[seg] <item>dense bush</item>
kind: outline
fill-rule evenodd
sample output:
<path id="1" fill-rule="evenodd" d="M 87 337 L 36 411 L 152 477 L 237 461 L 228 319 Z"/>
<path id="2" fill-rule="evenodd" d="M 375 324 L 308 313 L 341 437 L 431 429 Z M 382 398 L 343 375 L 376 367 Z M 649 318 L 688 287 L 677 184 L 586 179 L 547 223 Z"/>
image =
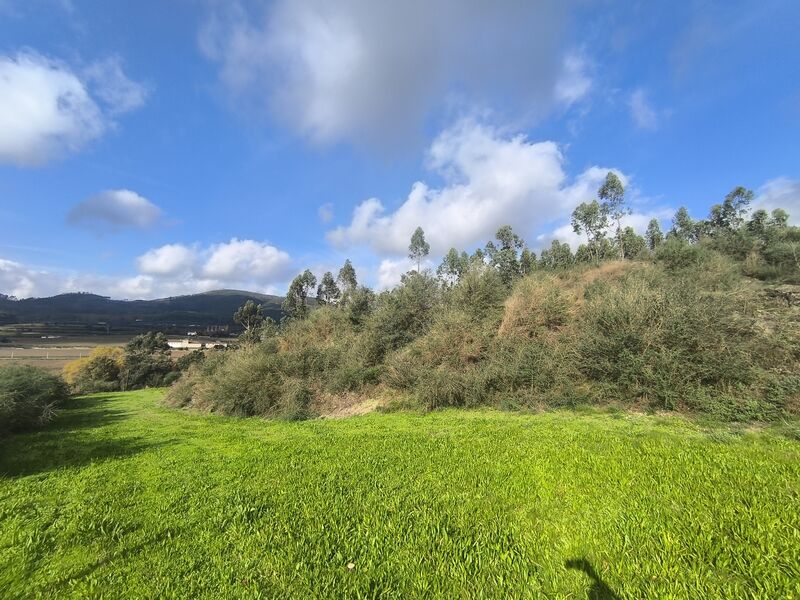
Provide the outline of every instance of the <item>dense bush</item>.
<path id="1" fill-rule="evenodd" d="M 345 309 L 329 306 L 316 309 L 306 318 L 285 323 L 278 337 L 192 365 L 168 393 L 168 403 L 233 414 L 299 418 L 313 413 L 319 396 L 347 393 L 370 394 L 379 386 L 429 409 L 451 406 L 535 407 L 606 403 L 652 409 L 703 412 L 727 420 L 774 419 L 797 407 L 799 350 L 797 326 L 777 303 L 761 311 L 764 295 L 741 278 L 737 263 L 709 248 L 694 248 L 691 260 L 671 260 L 691 246 L 679 241 L 666 241 L 667 250 L 655 262 L 613 261 L 597 266 L 577 266 L 558 275 L 540 271 L 518 280 L 510 294 L 493 293 L 496 274 L 479 268 L 444 290 L 432 290 L 424 276 L 378 297 L 363 322 L 355 325 Z M 432 294 L 426 302 L 417 296 Z"/>
<path id="2" fill-rule="evenodd" d="M 40 425 L 52 418 L 55 408 L 69 397 L 68 387 L 62 379 L 38 368 L 27 366 L 9 366 L 0 368 L 0 434 L 21 430 Z"/>
<path id="3" fill-rule="evenodd" d="M 165 377 L 175 369 L 170 354 L 170 349 L 165 335 L 160 332 L 148 332 L 148 333 L 136 336 L 127 343 L 124 349 L 123 363 L 120 374 L 121 389 L 134 389 L 144 387 L 153 387 L 166 385 Z"/>
<path id="4" fill-rule="evenodd" d="M 120 377 L 123 366 L 124 355 L 120 347 L 101 346 L 93 349 L 89 356 L 71 362 L 64 366 L 63 376 L 73 392 L 83 394 L 98 392 L 114 391 L 120 389 Z"/>
<path id="5" fill-rule="evenodd" d="M 235 352 L 214 354 L 201 363 L 195 363 L 170 389 L 165 399 L 167 406 L 186 407 L 238 416 L 266 416 L 293 419 L 304 418 L 310 414 L 309 408 L 312 397 L 311 391 L 299 379 L 282 375 L 281 368 L 282 357 L 257 345 L 252 345 Z"/>
<path id="6" fill-rule="evenodd" d="M 166 336 L 162 333 L 150 332 L 133 337 L 123 348 L 105 346 L 96 347 L 88 356 L 66 364 L 63 371 L 64 378 L 74 393 L 83 394 L 161 386 L 169 386 L 179 379 L 181 373 L 195 363 L 201 362 L 204 358 L 203 351 L 194 351 L 183 356 L 177 361 L 172 361 Z"/>
<path id="7" fill-rule="evenodd" d="M 656 260 L 664 265 L 668 269 L 675 270 L 699 265 L 702 261 L 704 257 L 704 252 L 703 248 L 696 244 L 692 244 L 675 236 L 671 236 L 662 244 L 656 250 L 654 256 Z"/>
<path id="8" fill-rule="evenodd" d="M 319 307 L 311 311 L 302 295 L 302 309 L 243 349 L 206 364 L 194 364 L 169 393 L 169 403 L 241 415 L 305 416 L 317 409 L 323 399 L 332 395 L 360 398 L 378 394 L 429 409 L 451 406 L 543 407 L 603 403 L 644 409 L 700 412 L 728 420 L 776 419 L 800 411 L 800 325 L 795 306 L 799 291 L 788 284 L 800 281 L 800 228 L 790 226 L 784 210 L 747 212 L 753 193 L 737 187 L 709 211 L 708 219 L 693 221 L 686 209 L 679 209 L 666 236 L 655 218 L 648 226 L 646 239 L 619 224 L 624 214 L 622 181 L 609 173 L 596 201 L 581 204 L 573 215 L 572 227 L 589 240 L 573 254 L 569 246 L 554 239 L 538 258 L 507 225 L 497 230 L 496 239 L 471 254 L 452 248 L 434 275 L 429 270 L 407 272 L 397 287 L 376 295 L 358 283 L 348 261 L 337 280 L 344 286 L 341 295 L 327 272 Z M 409 251 L 417 266 L 429 250 L 422 229 L 416 230 Z M 294 290 L 313 276 L 306 271 L 293 282 Z M 766 287 L 755 279 L 786 286 Z"/>
<path id="9" fill-rule="evenodd" d="M 712 293 L 700 288 L 695 277 L 663 278 L 652 271 L 624 278 L 617 284 L 595 292 L 587 302 L 581 319 L 579 353 L 580 368 L 591 380 L 605 384 L 605 395 L 631 401 L 642 399 L 657 407 L 671 409 L 683 407 L 700 389 L 721 391 L 753 383 L 760 357 L 753 354 L 753 345 L 758 333 L 733 290 Z"/>

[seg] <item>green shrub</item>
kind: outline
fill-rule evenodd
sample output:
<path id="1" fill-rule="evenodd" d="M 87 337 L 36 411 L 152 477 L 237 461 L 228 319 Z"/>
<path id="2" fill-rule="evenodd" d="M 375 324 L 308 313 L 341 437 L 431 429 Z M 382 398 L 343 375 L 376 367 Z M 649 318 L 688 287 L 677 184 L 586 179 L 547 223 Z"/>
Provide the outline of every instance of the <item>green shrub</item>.
<path id="1" fill-rule="evenodd" d="M 438 307 L 439 289 L 437 280 L 425 273 L 412 272 L 403 276 L 403 283 L 391 291 L 382 293 L 377 300 L 375 308 L 366 323 L 366 348 L 369 360 L 373 364 L 380 362 L 388 352 L 402 347 L 423 334 L 431 324 Z"/>
<path id="2" fill-rule="evenodd" d="M 480 262 L 477 263 L 473 261 L 456 286 L 448 290 L 445 300 L 455 307 L 468 313 L 472 318 L 481 320 L 492 317 L 502 309 L 502 304 L 507 295 L 507 290 L 498 272 Z"/>
<path id="3" fill-rule="evenodd" d="M 74 393 L 81 394 L 115 391 L 120 389 L 120 376 L 123 363 L 123 352 L 121 348 L 110 346 L 98 346 L 86 357 L 67 363 L 62 372 L 64 378 Z"/>
<path id="4" fill-rule="evenodd" d="M 174 382 L 165 395 L 163 402 L 167 406 L 178 408 L 189 407 L 199 408 L 199 402 L 194 389 L 207 380 L 213 378 L 216 372 L 225 361 L 229 353 L 216 351 L 210 352 L 204 361 L 192 363 L 178 380 Z"/>
<path id="5" fill-rule="evenodd" d="M 585 306 L 579 328 L 579 364 L 582 371 L 590 380 L 601 384 L 605 395 L 628 401 L 645 400 L 657 408 L 672 409 L 687 407 L 732 419 L 745 414 L 760 418 L 775 413 L 761 388 L 761 370 L 773 367 L 768 357 L 782 353 L 779 340 L 760 331 L 746 312 L 738 290 L 709 291 L 700 285 L 713 287 L 713 278 L 704 279 L 690 273 L 685 277 L 660 277 L 657 272 L 630 276 L 590 297 Z M 734 396 L 745 403 L 756 402 L 759 406 L 735 406 Z"/>
<path id="6" fill-rule="evenodd" d="M 52 418 L 55 408 L 69 397 L 68 385 L 59 377 L 52 375 L 41 369 L 28 366 L 9 366 L 0 368 L 0 433 L 25 429 L 40 425 Z"/>
<path id="7" fill-rule="evenodd" d="M 134 389 L 142 387 L 155 387 L 165 385 L 164 378 L 173 368 L 173 363 L 170 356 L 170 349 L 165 335 L 160 332 L 150 332 L 133 337 L 125 346 L 123 364 L 120 375 L 121 389 Z"/>
<path id="8" fill-rule="evenodd" d="M 205 352 L 201 350 L 194 350 L 178 358 L 175 362 L 175 367 L 177 370 L 182 372 L 188 370 L 189 367 L 194 364 L 203 362 L 205 359 Z"/>
<path id="9" fill-rule="evenodd" d="M 196 398 L 194 404 L 205 409 L 237 416 L 268 415 L 279 404 L 281 391 L 280 387 L 281 381 L 276 367 L 279 362 L 276 355 L 263 353 L 257 348 L 245 348 L 236 352 L 227 354 L 212 377 L 204 379 L 195 389 Z"/>
<path id="10" fill-rule="evenodd" d="M 294 421 L 307 419 L 312 416 L 310 406 L 313 399 L 313 393 L 306 383 L 301 380 L 295 379 L 285 380 L 282 386 L 280 407 L 276 409 L 274 415 L 287 420 Z"/>
<path id="11" fill-rule="evenodd" d="M 296 419 L 308 417 L 310 401 L 313 396 L 308 387 L 297 384 L 303 379 L 283 375 L 283 358 L 256 345 L 249 345 L 235 352 L 216 353 L 201 363 L 193 365 L 170 389 L 165 398 L 165 404 L 175 407 L 187 407 L 241 417 L 259 416 Z"/>
<path id="12" fill-rule="evenodd" d="M 664 242 L 657 247 L 654 256 L 656 261 L 664 265 L 666 269 L 675 270 L 695 266 L 702 262 L 705 253 L 702 247 L 697 244 L 693 244 L 674 236 L 669 236 Z"/>
<path id="13" fill-rule="evenodd" d="M 171 385 L 177 381 L 181 376 L 181 371 L 170 371 L 163 376 L 161 384 L 166 387 Z"/>

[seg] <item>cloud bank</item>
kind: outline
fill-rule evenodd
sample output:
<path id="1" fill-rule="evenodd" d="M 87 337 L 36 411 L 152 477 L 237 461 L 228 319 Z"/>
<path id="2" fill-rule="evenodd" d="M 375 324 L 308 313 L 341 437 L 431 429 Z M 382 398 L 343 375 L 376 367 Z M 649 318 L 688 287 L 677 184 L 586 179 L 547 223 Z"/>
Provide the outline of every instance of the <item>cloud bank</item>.
<path id="1" fill-rule="evenodd" d="M 265 242 L 233 238 L 229 241 L 204 247 L 196 245 L 170 244 L 149 250 L 137 258 L 136 263 L 138 274 L 128 277 L 107 277 L 88 274 L 70 274 L 32 267 L 13 261 L 0 259 L 0 292 L 19 297 L 47 296 L 66 292 L 89 291 L 118 298 L 155 298 L 194 293 L 224 288 L 232 288 L 269 293 L 281 293 L 292 273 L 293 261 L 288 253 Z"/>

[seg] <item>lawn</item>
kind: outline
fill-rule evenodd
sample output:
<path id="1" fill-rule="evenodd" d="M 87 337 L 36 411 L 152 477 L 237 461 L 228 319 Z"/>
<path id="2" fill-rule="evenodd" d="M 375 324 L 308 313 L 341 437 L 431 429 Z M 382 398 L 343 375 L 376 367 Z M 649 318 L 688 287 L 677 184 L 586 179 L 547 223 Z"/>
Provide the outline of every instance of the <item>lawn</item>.
<path id="1" fill-rule="evenodd" d="M 516 597 L 577 598 L 800 598 L 800 441 L 777 431 L 705 426 L 675 417 L 557 412 L 534 415 L 457 411 L 426 414 L 375 414 L 347 419 L 286 423 L 193 414 L 158 407 L 159 390 L 89 396 L 77 400 L 44 430 L 0 441 L 0 591 L 1 597 L 212 598 L 509 598 Z"/>

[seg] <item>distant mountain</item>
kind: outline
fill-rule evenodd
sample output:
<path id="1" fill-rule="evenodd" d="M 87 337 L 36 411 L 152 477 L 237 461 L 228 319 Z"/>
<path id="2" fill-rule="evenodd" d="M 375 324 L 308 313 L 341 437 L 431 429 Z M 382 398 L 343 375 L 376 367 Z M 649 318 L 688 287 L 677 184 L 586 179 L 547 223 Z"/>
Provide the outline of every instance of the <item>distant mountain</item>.
<path id="1" fill-rule="evenodd" d="M 280 321 L 282 297 L 228 289 L 153 300 L 117 300 L 89 293 L 69 293 L 46 298 L 32 298 L 16 300 L 0 294 L 0 324 L 30 323 L 81 324 L 97 327 L 99 323 L 113 329 L 156 329 L 185 328 L 191 326 L 202 328 L 227 325 L 235 328 L 232 317 L 236 309 L 249 299 L 264 306 L 264 314 Z"/>

